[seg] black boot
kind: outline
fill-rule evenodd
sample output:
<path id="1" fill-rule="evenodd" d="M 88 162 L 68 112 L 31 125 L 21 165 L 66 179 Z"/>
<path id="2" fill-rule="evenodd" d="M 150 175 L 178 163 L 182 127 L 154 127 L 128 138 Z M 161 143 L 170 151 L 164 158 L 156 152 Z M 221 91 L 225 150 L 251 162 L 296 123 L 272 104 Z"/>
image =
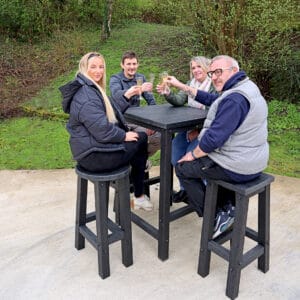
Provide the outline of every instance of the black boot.
<path id="1" fill-rule="evenodd" d="M 185 190 L 181 190 L 173 194 L 172 201 L 174 203 L 178 203 L 183 202 L 188 203 L 188 198 L 187 194 Z"/>

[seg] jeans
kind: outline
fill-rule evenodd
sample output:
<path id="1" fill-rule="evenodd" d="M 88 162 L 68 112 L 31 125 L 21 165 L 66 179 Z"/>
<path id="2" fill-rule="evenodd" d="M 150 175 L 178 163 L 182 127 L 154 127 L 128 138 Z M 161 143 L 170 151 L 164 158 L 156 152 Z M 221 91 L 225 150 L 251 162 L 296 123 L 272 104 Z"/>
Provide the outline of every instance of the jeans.
<path id="1" fill-rule="evenodd" d="M 202 179 L 207 179 L 222 180 L 230 182 L 231 180 L 227 174 L 223 170 L 220 166 L 215 163 L 207 156 L 195 160 L 187 162 L 183 162 L 176 165 L 175 170 L 178 177 L 183 186 L 187 193 L 190 205 L 194 208 L 198 215 L 201 217 L 203 216 L 204 203 L 205 197 L 205 186 Z M 230 203 L 234 204 L 235 197 L 234 192 L 225 189 L 220 187 L 218 193 L 217 206 L 221 208 Z"/>
<path id="2" fill-rule="evenodd" d="M 80 166 L 89 171 L 94 172 L 99 172 L 110 171 L 121 167 L 130 164 L 132 168 L 131 169 L 131 177 L 134 188 L 134 193 L 136 197 L 140 197 L 144 192 L 144 174 L 147 158 L 148 157 L 147 150 L 147 135 L 143 132 L 138 132 L 139 136 L 138 141 L 134 142 L 124 142 L 125 151 L 106 152 L 93 152 L 88 155 L 79 161 L 78 162 Z"/>
<path id="3" fill-rule="evenodd" d="M 172 141 L 172 147 L 171 162 L 174 167 L 175 167 L 179 159 L 180 159 L 188 152 L 193 150 L 198 145 L 198 141 L 199 140 L 195 139 L 191 142 L 187 140 L 187 132 L 181 132 L 176 135 Z M 179 178 L 179 180 L 180 190 L 184 190 L 184 188 L 180 180 Z"/>

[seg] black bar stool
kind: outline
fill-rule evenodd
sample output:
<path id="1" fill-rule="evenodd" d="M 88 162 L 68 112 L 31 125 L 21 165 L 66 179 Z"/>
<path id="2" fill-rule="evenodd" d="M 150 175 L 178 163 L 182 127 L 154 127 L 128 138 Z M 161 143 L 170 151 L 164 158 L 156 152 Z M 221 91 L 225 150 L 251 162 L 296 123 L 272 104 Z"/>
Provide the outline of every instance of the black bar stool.
<path id="1" fill-rule="evenodd" d="M 79 250 L 85 247 L 85 238 L 91 243 L 98 252 L 98 273 L 102 279 L 110 276 L 109 257 L 109 244 L 121 240 L 122 256 L 122 263 L 127 267 L 133 264 L 132 247 L 131 218 L 130 203 L 129 180 L 129 165 L 108 173 L 93 173 L 76 166 L 75 170 L 78 176 L 77 187 L 76 221 L 75 230 L 75 248 Z M 114 223 L 108 216 L 109 190 L 111 180 L 114 181 L 116 190 L 118 194 L 117 200 L 120 208 L 120 217 L 119 224 Z M 94 184 L 95 200 L 95 211 L 90 213 L 86 213 L 87 203 L 87 194 L 88 180 Z M 91 222 L 96 220 L 96 235 L 86 224 Z"/>
<path id="2" fill-rule="evenodd" d="M 242 184 L 235 184 L 222 181 L 209 180 L 207 186 L 201 238 L 198 267 L 198 274 L 204 277 L 209 274 L 211 254 L 212 251 L 229 262 L 227 281 L 226 294 L 229 298 L 233 299 L 238 296 L 241 270 L 256 259 L 258 259 L 258 269 L 265 273 L 269 270 L 270 227 L 270 184 L 274 181 L 274 177 L 264 173 L 255 180 Z M 217 199 L 218 187 L 220 186 L 235 192 L 235 219 L 232 230 L 225 232 L 214 240 L 212 239 Z M 249 198 L 258 194 L 258 232 L 246 226 L 247 219 Z M 244 254 L 243 252 L 245 236 L 256 242 L 256 245 Z M 229 250 L 221 244 L 230 240 L 230 248 Z"/>

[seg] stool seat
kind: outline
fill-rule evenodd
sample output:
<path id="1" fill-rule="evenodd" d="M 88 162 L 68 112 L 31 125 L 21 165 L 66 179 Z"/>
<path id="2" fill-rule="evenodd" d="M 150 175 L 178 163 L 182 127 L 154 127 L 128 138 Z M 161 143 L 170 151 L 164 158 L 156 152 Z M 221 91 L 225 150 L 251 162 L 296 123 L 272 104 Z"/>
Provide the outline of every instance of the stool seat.
<path id="1" fill-rule="evenodd" d="M 200 246 L 198 268 L 198 274 L 204 277 L 209 274 L 211 255 L 212 252 L 229 262 L 227 280 L 226 294 L 229 298 L 233 299 L 238 296 L 241 270 L 255 260 L 258 259 L 258 269 L 266 273 L 269 269 L 270 228 L 270 185 L 274 180 L 274 176 L 264 173 L 254 180 L 244 183 L 231 183 L 220 180 L 209 180 L 206 189 L 205 203 Z M 218 189 L 221 186 L 235 193 L 235 214 L 233 228 L 214 239 L 212 238 L 216 209 Z M 258 194 L 258 230 L 256 231 L 246 226 L 247 220 L 249 198 Z M 243 254 L 245 236 L 256 242 L 255 246 Z M 224 248 L 223 244 L 230 240 L 230 249 Z"/>
<path id="2" fill-rule="evenodd" d="M 228 189 L 236 192 L 242 195 L 251 197 L 253 195 L 258 194 L 260 189 L 263 189 L 274 181 L 274 177 L 271 175 L 264 173 L 263 172 L 260 176 L 255 179 L 254 180 L 243 183 L 232 183 L 220 180 L 215 180 L 215 183 Z"/>
<path id="3" fill-rule="evenodd" d="M 109 244 L 113 243 L 117 241 L 121 241 L 122 255 L 122 262 L 127 267 L 133 264 L 132 251 L 131 216 L 130 203 L 129 180 L 129 166 L 125 166 L 110 172 L 91 172 L 84 169 L 77 165 L 75 171 L 78 176 L 77 183 L 77 198 L 76 213 L 75 236 L 75 248 L 79 250 L 85 247 L 85 239 L 87 239 L 98 252 L 98 272 L 101 278 L 105 278 L 110 276 L 109 258 Z M 119 209 L 119 222 L 115 224 L 108 216 L 109 194 L 109 188 L 112 181 L 118 194 L 117 198 Z M 95 211 L 87 213 L 87 194 L 88 180 L 94 184 L 95 204 Z M 89 228 L 87 224 L 96 220 L 96 233 Z"/>
<path id="4" fill-rule="evenodd" d="M 130 170 L 129 166 L 125 166 L 119 169 L 108 172 L 104 172 L 98 173 L 88 171 L 77 165 L 75 168 L 75 172 L 81 177 L 91 181 L 91 182 L 98 181 L 113 181 L 126 176 L 129 175 Z"/>

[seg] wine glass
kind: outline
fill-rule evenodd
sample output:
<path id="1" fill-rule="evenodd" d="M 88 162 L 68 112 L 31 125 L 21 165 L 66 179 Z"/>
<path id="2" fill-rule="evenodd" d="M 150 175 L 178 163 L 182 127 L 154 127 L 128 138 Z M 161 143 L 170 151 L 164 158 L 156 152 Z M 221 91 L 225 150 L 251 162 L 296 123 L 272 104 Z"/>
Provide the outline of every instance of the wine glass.
<path id="1" fill-rule="evenodd" d="M 155 74 L 154 73 L 150 73 L 149 76 L 149 81 L 152 85 L 152 89 L 153 87 L 155 76 Z M 152 95 L 152 92 L 148 92 L 151 93 Z"/>
<path id="2" fill-rule="evenodd" d="M 161 72 L 159 76 L 160 76 L 160 84 L 163 88 L 162 93 L 165 94 L 169 91 L 168 85 L 166 81 L 168 77 L 168 72 L 164 71 L 162 72 Z"/>
<path id="3" fill-rule="evenodd" d="M 153 84 L 154 83 L 155 75 L 154 73 L 150 73 L 149 76 L 149 82 L 151 82 Z"/>
<path id="4" fill-rule="evenodd" d="M 137 76 L 136 78 L 137 86 L 141 87 L 140 88 L 140 91 L 139 100 L 142 100 L 142 91 L 143 77 L 141 76 Z"/>

